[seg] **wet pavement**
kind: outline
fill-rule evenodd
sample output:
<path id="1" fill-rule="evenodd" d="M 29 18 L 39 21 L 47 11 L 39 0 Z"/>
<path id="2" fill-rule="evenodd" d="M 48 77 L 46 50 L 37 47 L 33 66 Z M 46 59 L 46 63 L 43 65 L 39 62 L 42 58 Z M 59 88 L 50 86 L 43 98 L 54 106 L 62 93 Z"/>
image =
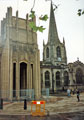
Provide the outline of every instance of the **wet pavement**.
<path id="1" fill-rule="evenodd" d="M 76 95 L 72 95 L 71 97 L 63 96 L 57 96 L 59 97 L 54 96 L 50 96 L 49 99 L 47 99 L 45 107 L 45 116 L 43 117 L 35 117 L 31 116 L 31 104 L 29 101 L 27 104 L 27 110 L 24 110 L 24 102 L 18 102 L 20 101 L 16 102 L 4 103 L 3 110 L 0 110 L 0 120 L 84 120 L 84 93 L 81 93 L 80 98 L 80 102 L 77 101 Z"/>
<path id="2" fill-rule="evenodd" d="M 84 112 L 77 112 L 75 113 L 63 113 L 59 114 L 61 113 L 55 115 L 51 115 L 42 117 L 34 117 L 30 115 L 0 115 L 0 120 L 84 120 Z"/>

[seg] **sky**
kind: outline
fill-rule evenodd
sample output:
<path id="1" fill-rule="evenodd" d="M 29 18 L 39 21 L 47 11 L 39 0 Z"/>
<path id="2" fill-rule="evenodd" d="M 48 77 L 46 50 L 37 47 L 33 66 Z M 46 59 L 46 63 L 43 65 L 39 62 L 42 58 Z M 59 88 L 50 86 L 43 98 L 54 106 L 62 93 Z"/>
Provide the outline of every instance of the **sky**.
<path id="1" fill-rule="evenodd" d="M 53 4 L 57 5 L 59 7 L 55 10 L 54 14 L 55 12 L 56 26 L 57 24 L 58 35 L 61 42 L 63 42 L 63 38 L 64 36 L 66 48 L 67 54 L 67 59 L 68 63 L 73 62 L 75 62 L 78 57 L 80 61 L 84 63 L 84 16 L 83 14 L 80 18 L 77 14 L 78 9 L 82 8 L 83 10 L 84 8 L 84 0 L 52 0 Z M 37 19 L 37 23 L 38 27 L 40 25 L 44 26 L 44 28 L 46 28 L 43 33 L 37 32 L 38 45 L 40 50 L 40 60 L 42 60 L 43 48 L 43 40 L 44 40 L 46 44 L 48 40 L 49 21 L 49 19 L 45 22 L 41 22 L 39 19 L 39 16 L 47 14 L 49 18 L 50 12 L 50 1 L 48 0 L 35 0 L 35 5 L 33 10 L 35 10 L 36 15 Z M 13 9 L 13 17 L 14 15 L 15 17 L 17 9 L 19 12 L 19 17 L 22 18 L 26 18 L 26 14 L 30 12 L 34 2 L 34 0 L 29 0 L 25 1 L 21 0 L 0 0 L 0 22 L 5 16 L 6 11 L 7 13 L 7 7 L 10 7 L 10 5 Z"/>

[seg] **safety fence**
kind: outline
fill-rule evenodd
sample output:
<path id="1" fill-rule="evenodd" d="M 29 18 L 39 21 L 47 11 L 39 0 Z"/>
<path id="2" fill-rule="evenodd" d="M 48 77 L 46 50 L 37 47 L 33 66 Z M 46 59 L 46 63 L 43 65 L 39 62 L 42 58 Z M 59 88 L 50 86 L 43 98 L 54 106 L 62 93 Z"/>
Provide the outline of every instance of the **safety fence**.
<path id="1" fill-rule="evenodd" d="M 41 92 L 41 93 L 42 96 L 46 96 L 48 99 L 49 95 L 49 88 L 43 88 Z"/>
<path id="2" fill-rule="evenodd" d="M 0 98 L 4 98 L 2 99 L 6 100 L 10 98 L 12 98 L 12 100 L 22 100 L 26 99 L 28 101 L 35 100 L 35 93 L 34 89 L 24 89 L 26 90 L 23 89 L 21 90 L 15 90 L 9 91 L 11 90 L 5 91 L 7 90 L 0 91 Z M 44 96 L 46 96 L 48 99 L 49 95 L 49 89 L 47 88 L 43 88 L 41 91 L 41 95 Z"/>
<path id="3" fill-rule="evenodd" d="M 6 100 L 11 97 L 13 101 L 14 100 L 17 100 L 19 97 L 19 100 L 27 99 L 28 100 L 34 100 L 34 89 L 28 89 L 24 90 L 19 90 L 5 91 L 6 90 L 0 91 L 0 98 L 2 98 Z"/>

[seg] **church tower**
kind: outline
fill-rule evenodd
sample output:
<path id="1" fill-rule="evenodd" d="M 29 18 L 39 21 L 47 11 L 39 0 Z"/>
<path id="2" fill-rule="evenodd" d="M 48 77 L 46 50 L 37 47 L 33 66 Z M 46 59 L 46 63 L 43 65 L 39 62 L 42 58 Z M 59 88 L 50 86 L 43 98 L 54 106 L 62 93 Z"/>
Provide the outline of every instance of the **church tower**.
<path id="1" fill-rule="evenodd" d="M 50 91 L 54 92 L 58 89 L 62 89 L 65 83 L 66 84 L 68 85 L 68 74 L 67 61 L 66 50 L 65 45 L 65 41 L 63 37 L 63 43 L 60 42 L 58 35 L 58 33 L 55 19 L 53 7 L 51 2 L 50 15 L 49 26 L 48 41 L 46 45 L 43 41 L 43 61 L 41 63 L 41 87 L 44 88 L 49 88 Z M 64 74 L 66 75 L 64 78 Z M 65 78 L 65 82 L 64 80 Z"/>
<path id="2" fill-rule="evenodd" d="M 31 22 L 28 18 L 29 15 L 27 13 L 26 18 L 27 19 L 19 18 L 18 14 L 18 10 L 16 13 L 16 16 L 12 16 L 12 9 L 10 6 L 7 10 L 6 16 L 1 22 L 1 41 L 2 53 L 0 49 L 0 75 L 1 73 L 0 80 L 0 88 L 1 92 L 0 97 L 5 99 L 9 99 L 11 100 L 16 99 L 29 98 L 31 99 L 35 97 L 35 98 L 39 98 L 41 94 L 40 87 L 40 56 L 37 41 L 37 34 L 34 32 L 32 30 L 29 25 L 30 21 Z M 35 17 L 32 21 L 33 21 L 36 25 L 36 19 Z"/>
<path id="3" fill-rule="evenodd" d="M 49 27 L 48 41 L 46 45 L 44 43 L 43 48 L 43 59 L 44 63 L 49 63 L 55 65 L 62 64 L 66 64 L 67 62 L 66 52 L 64 38 L 63 39 L 63 43 L 60 42 L 58 35 L 57 28 L 55 20 L 54 12 L 53 7 L 51 2 L 50 18 Z"/>

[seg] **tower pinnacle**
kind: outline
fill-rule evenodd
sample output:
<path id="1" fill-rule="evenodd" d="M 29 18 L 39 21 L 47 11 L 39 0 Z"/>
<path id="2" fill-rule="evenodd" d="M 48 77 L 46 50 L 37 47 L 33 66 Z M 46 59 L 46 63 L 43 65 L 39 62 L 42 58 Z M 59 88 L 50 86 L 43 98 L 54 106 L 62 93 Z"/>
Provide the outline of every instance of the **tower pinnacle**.
<path id="1" fill-rule="evenodd" d="M 60 42 L 58 36 L 56 24 L 55 19 L 53 7 L 52 2 L 51 3 L 50 17 L 49 28 L 48 41 L 49 42 L 53 44 L 56 43 Z"/>

